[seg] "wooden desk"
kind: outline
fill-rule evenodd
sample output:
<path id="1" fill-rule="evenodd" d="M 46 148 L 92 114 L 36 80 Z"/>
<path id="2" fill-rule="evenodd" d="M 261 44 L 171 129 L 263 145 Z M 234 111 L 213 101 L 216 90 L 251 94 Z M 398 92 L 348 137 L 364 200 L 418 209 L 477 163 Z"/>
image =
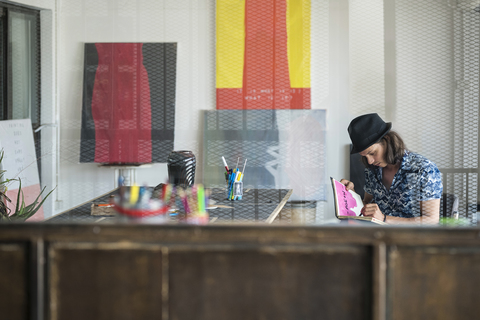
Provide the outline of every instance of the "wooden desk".
<path id="1" fill-rule="evenodd" d="M 218 207 L 214 209 L 208 210 L 210 218 L 212 222 L 263 222 L 272 223 L 286 203 L 291 195 L 293 190 L 289 189 L 244 189 L 243 200 L 232 201 L 226 200 L 226 191 L 222 188 L 213 188 L 211 198 L 216 203 L 212 205 Z M 119 221 L 118 217 L 104 216 L 93 216 L 90 214 L 92 202 L 108 203 L 110 196 L 116 194 L 118 189 L 115 189 L 107 193 L 75 207 L 65 211 L 47 220 L 48 223 L 85 223 L 108 222 L 114 223 Z M 173 215 L 169 217 L 169 222 L 177 222 L 177 217 Z"/>

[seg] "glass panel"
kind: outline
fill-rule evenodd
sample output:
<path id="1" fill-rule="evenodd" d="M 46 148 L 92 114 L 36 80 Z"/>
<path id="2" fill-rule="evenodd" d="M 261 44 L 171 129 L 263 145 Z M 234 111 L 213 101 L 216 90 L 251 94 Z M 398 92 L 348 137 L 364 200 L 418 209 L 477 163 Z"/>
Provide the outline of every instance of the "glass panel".
<path id="1" fill-rule="evenodd" d="M 38 81 L 39 77 L 38 66 L 36 60 L 38 49 L 37 43 L 38 39 L 36 31 L 36 17 L 32 14 L 10 11 L 9 14 L 9 48 L 11 55 L 11 80 L 9 84 L 11 87 L 11 119 L 18 119 L 31 118 L 34 124 L 39 123 L 38 114 Z"/>

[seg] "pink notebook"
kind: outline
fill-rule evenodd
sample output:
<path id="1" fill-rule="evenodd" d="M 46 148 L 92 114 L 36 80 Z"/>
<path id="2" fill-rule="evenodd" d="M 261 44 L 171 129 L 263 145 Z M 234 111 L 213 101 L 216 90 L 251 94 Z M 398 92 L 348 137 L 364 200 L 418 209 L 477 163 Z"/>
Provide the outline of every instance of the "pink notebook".
<path id="1" fill-rule="evenodd" d="M 363 207 L 363 202 L 361 196 L 355 192 L 351 190 L 347 190 L 345 186 L 341 183 L 335 179 L 331 178 L 334 196 L 335 204 L 335 214 L 337 218 L 342 219 L 355 219 L 360 220 L 369 221 L 381 224 L 387 224 L 375 218 L 361 216 L 361 210 Z"/>

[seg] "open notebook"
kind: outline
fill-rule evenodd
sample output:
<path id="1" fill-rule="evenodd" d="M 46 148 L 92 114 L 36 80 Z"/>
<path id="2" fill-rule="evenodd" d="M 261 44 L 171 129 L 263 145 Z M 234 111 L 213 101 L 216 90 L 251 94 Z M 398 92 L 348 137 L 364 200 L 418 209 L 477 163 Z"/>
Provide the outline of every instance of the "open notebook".
<path id="1" fill-rule="evenodd" d="M 361 210 L 363 207 L 363 202 L 359 194 L 351 190 L 347 190 L 345 186 L 341 183 L 335 179 L 331 178 L 333 191 L 334 195 L 335 209 L 335 214 L 338 219 L 354 219 L 358 220 L 369 221 L 380 224 L 387 224 L 382 221 L 375 218 L 361 216 Z"/>

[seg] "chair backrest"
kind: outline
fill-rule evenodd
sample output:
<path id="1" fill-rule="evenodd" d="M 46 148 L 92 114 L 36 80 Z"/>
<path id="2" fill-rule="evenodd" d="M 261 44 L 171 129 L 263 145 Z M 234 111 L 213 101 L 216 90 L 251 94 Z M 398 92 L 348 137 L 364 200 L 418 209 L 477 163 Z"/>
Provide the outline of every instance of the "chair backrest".
<path id="1" fill-rule="evenodd" d="M 350 181 L 354 183 L 355 188 L 355 192 L 359 194 L 363 199 L 364 195 L 365 175 L 365 168 L 362 162 L 361 161 L 361 157 L 359 153 L 350 155 L 350 178 L 349 176 Z M 350 144 L 350 148 L 354 147 Z"/>
<path id="2" fill-rule="evenodd" d="M 454 194 L 443 194 L 443 205 L 441 206 L 441 210 L 443 210 L 443 217 L 458 219 L 459 215 L 459 197 Z"/>

